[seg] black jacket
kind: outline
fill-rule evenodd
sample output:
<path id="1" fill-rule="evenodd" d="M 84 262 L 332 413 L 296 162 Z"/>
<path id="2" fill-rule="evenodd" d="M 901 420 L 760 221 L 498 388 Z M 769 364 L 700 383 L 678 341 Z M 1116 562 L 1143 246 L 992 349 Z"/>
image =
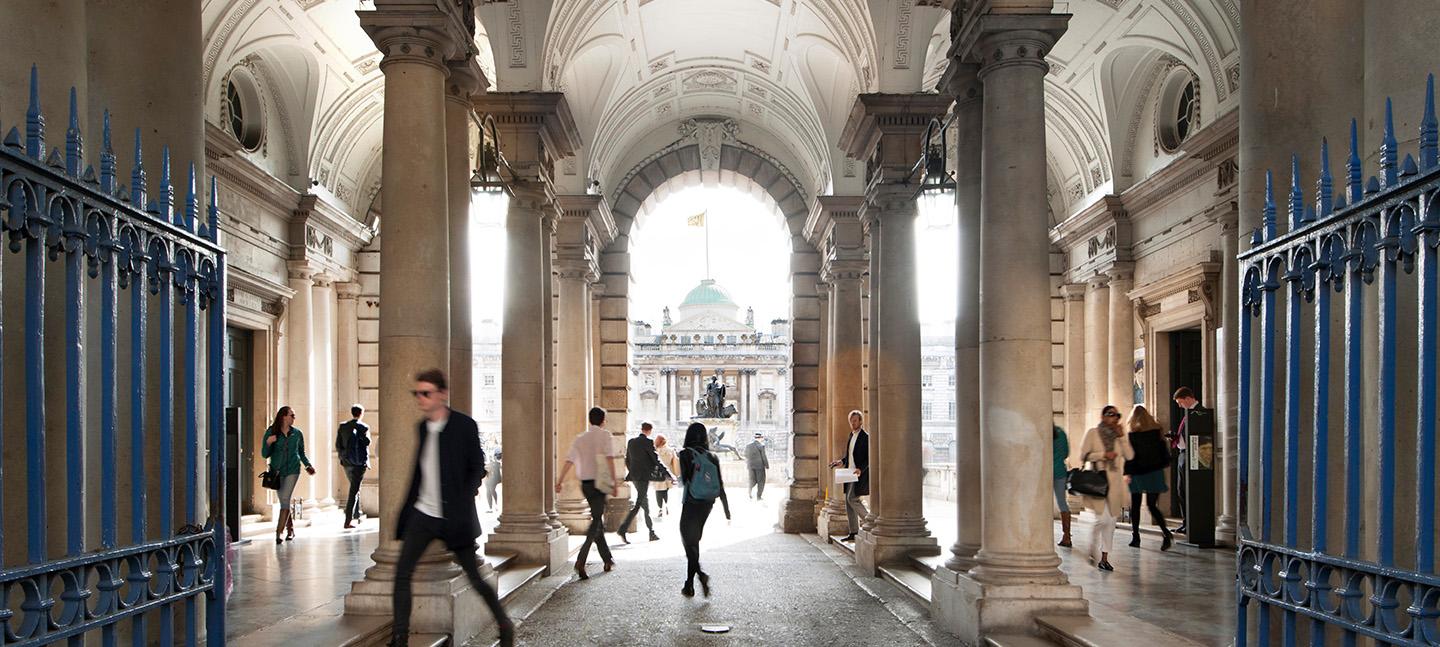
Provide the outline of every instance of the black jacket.
<path id="1" fill-rule="evenodd" d="M 868 434 L 864 429 L 860 429 L 856 440 L 854 453 L 856 464 L 852 467 L 849 463 L 849 436 L 847 435 L 844 444 L 844 453 L 841 460 L 843 466 L 849 468 L 857 468 L 861 470 L 858 481 L 845 484 L 845 490 L 848 494 L 852 486 L 858 488 L 855 495 L 860 496 L 869 495 L 869 480 Z"/>
<path id="2" fill-rule="evenodd" d="M 1128 475 L 1142 475 L 1166 468 L 1170 463 L 1170 454 L 1165 440 L 1161 435 L 1161 430 L 1157 428 L 1145 431 L 1131 432 L 1127 434 L 1129 440 L 1134 451 L 1134 457 L 1125 461 L 1124 466 L 1124 473 Z"/>
<path id="3" fill-rule="evenodd" d="M 1215 432 L 1215 419 L 1213 410 L 1208 409 L 1197 403 L 1194 408 L 1186 411 L 1180 424 L 1177 425 L 1175 432 L 1170 435 L 1172 447 L 1176 445 L 1175 438 L 1183 431 L 1187 449 L 1189 448 L 1189 436 L 1213 437 Z"/>
<path id="4" fill-rule="evenodd" d="M 447 522 L 447 534 L 445 541 L 448 547 L 461 549 L 474 546 L 475 540 L 481 533 L 475 502 L 479 488 L 486 474 L 485 465 L 486 461 L 475 421 L 465 414 L 451 410 L 445 427 L 439 435 L 440 486 L 443 512 Z M 416 513 L 414 506 L 418 498 L 421 480 L 420 461 L 428 435 L 425 423 L 424 419 L 415 427 L 419 441 L 410 486 L 396 525 L 396 539 L 402 539 L 408 519 Z"/>
<path id="5" fill-rule="evenodd" d="M 341 423 L 337 431 L 335 446 L 338 458 L 342 466 L 349 466 L 368 467 L 368 447 L 371 441 L 368 435 L 369 425 L 354 419 Z"/>
<path id="6" fill-rule="evenodd" d="M 663 469 L 654 445 L 654 441 L 643 433 L 628 441 L 625 459 L 627 473 L 623 480 L 633 482 L 650 482 L 654 473 L 659 469 Z"/>

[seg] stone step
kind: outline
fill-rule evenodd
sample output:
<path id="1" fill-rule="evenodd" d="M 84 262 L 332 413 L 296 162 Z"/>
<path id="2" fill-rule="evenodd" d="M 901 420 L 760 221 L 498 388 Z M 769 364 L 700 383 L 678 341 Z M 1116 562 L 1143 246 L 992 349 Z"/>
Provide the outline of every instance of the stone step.
<path id="1" fill-rule="evenodd" d="M 1185 638 L 1152 624 L 1130 617 L 1103 605 L 1091 602 L 1089 616 L 1041 616 L 1036 618 L 1037 625 L 1044 636 L 1065 647 L 1104 647 L 1116 644 L 1117 637 L 1123 636 L 1126 644 L 1143 645 L 1164 645 L 1168 647 L 1200 647 L 1200 643 Z"/>
<path id="2" fill-rule="evenodd" d="M 923 572 L 910 564 L 883 565 L 879 567 L 880 575 L 883 579 L 894 584 L 916 602 L 926 607 L 930 604 L 931 596 L 931 574 Z"/>
<path id="3" fill-rule="evenodd" d="M 501 600 L 504 601 L 530 583 L 542 577 L 545 570 L 543 566 L 530 566 L 512 565 L 502 569 L 498 569 L 498 581 L 497 592 Z"/>
<path id="4" fill-rule="evenodd" d="M 984 646 L 989 647 L 1054 647 L 1056 643 L 1046 639 L 1026 634 L 996 634 L 984 637 Z"/>

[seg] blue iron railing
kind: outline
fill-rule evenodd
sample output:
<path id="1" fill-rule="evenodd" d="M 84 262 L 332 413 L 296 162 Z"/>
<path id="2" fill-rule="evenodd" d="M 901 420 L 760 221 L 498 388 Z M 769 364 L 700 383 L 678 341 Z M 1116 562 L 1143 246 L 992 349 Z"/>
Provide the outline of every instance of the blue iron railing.
<path id="1" fill-rule="evenodd" d="M 0 645 L 83 644 L 92 632 L 108 647 L 127 634 L 133 645 L 176 644 L 177 623 L 184 644 L 195 645 L 202 637 L 197 608 L 205 604 L 208 644 L 224 643 L 223 371 L 225 254 L 217 244 L 218 213 L 215 183 L 211 181 L 208 207 L 202 216 L 192 165 L 182 207 L 176 210 L 167 148 L 160 175 L 158 197 L 148 200 L 138 128 L 130 188 L 119 186 L 107 111 L 98 173 L 85 163 L 75 93 L 71 90 L 69 123 L 63 147 L 47 148 L 36 70 L 32 68 L 29 106 L 23 135 L 13 126 L 0 144 L 0 216 L 10 253 L 23 255 L 23 276 L 5 275 L 0 292 L 5 308 L 24 308 L 22 335 L 24 350 L 5 350 L 3 364 L 22 363 L 26 383 L 0 389 L 0 408 L 23 411 L 25 447 L 0 447 L 0 451 L 25 453 L 24 491 L 13 491 L 19 479 L 7 478 L 0 507 L 26 500 L 24 566 L 0 568 Z M 66 532 L 63 555 L 47 539 L 47 493 L 58 492 L 54 478 L 65 478 Z M 128 482 L 119 482 L 120 398 L 128 397 L 130 461 Z M 47 337 L 47 295 L 63 294 L 63 344 Z M 59 398 L 46 393 L 63 391 L 64 438 L 47 438 L 46 418 Z M 128 492 L 129 533 L 122 544 L 118 498 Z M 64 452 L 64 475 L 46 472 L 46 453 Z M 62 362 L 64 385 L 46 384 L 46 364 Z M 184 507 L 174 506 L 176 462 L 184 471 Z M 201 476 L 207 478 L 208 516 L 198 500 Z M 98 475 L 86 464 L 98 436 Z M 99 411 L 87 410 L 87 396 L 99 388 Z M 86 540 L 98 515 L 99 545 Z M 145 524 L 151 504 L 160 527 Z M 129 324 L 129 337 L 121 344 L 121 321 Z M 45 357 L 53 348 L 64 348 L 63 357 Z M 130 300 L 122 309 L 119 295 L 128 289 Z M 123 348 L 129 361 L 124 368 L 117 364 Z M 181 323 L 178 335 L 173 325 L 178 305 Z M 8 537 L 0 523 L 0 549 Z M 98 309 L 97 326 L 86 310 Z M 99 371 L 92 366 L 98 345 Z"/>
<path id="2" fill-rule="evenodd" d="M 1411 154 L 1399 162 L 1389 101 L 1379 160 L 1379 174 L 1364 183 L 1354 120 L 1342 192 L 1335 197 L 1327 142 L 1322 142 L 1315 205 L 1305 205 L 1297 157 L 1292 162 L 1288 232 L 1279 235 L 1273 186 L 1268 173 L 1262 226 L 1252 235 L 1252 249 L 1239 255 L 1241 270 L 1239 448 L 1242 536 L 1239 552 L 1237 645 L 1354 644 L 1360 639 L 1395 645 L 1440 645 L 1440 578 L 1435 571 L 1437 340 L 1437 249 L 1440 245 L 1440 155 L 1432 76 L 1428 82 L 1416 160 Z M 1252 468 L 1258 477 L 1258 515 L 1246 505 Z M 1343 365 L 1332 366 L 1331 348 L 1343 348 Z M 1414 352 L 1400 352 L 1403 335 L 1415 340 Z M 1333 338 L 1332 322 L 1343 319 L 1343 339 Z M 1302 498 L 1309 498 L 1310 518 L 1301 516 Z M 1340 461 L 1332 460 L 1332 447 L 1344 453 Z M 1330 546 L 1331 535 L 1343 540 L 1343 546 Z M 1252 456 L 1251 443 L 1258 441 L 1260 456 Z M 1344 381 L 1331 379 L 1337 368 Z"/>

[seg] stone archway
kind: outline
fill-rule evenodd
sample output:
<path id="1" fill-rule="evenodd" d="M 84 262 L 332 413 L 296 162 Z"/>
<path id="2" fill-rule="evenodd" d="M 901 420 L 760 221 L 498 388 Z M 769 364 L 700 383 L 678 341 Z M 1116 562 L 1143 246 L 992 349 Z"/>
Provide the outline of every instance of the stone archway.
<path id="1" fill-rule="evenodd" d="M 816 504 L 818 500 L 819 366 L 821 329 L 819 283 L 820 256 L 802 234 L 812 204 L 800 182 L 776 159 L 735 138 L 734 121 L 687 120 L 681 127 L 682 138 L 639 163 L 624 176 L 609 200 L 617 231 L 616 239 L 602 251 L 601 342 L 600 391 L 607 408 L 619 403 L 627 403 L 633 375 L 628 365 L 630 264 L 629 259 L 630 232 L 647 198 L 667 183 L 690 174 L 716 173 L 721 181 L 748 180 L 771 197 L 779 209 L 791 241 L 791 362 L 788 370 L 791 376 L 792 476 L 781 508 L 779 526 L 785 533 L 814 532 Z"/>

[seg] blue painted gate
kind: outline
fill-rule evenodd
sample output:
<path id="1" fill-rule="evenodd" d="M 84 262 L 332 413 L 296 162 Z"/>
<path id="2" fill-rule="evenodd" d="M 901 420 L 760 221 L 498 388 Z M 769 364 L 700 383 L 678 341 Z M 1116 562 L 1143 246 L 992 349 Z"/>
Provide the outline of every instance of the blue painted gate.
<path id="1" fill-rule="evenodd" d="M 1335 195 L 1327 142 L 1322 142 L 1314 205 L 1305 204 L 1297 157 L 1292 163 L 1288 231 L 1279 234 L 1273 186 L 1268 176 L 1262 227 L 1253 236 L 1251 249 L 1239 255 L 1241 272 L 1239 446 L 1242 537 L 1238 562 L 1238 645 L 1352 644 L 1440 645 L 1440 579 L 1435 569 L 1437 374 L 1437 290 L 1440 286 L 1440 153 L 1431 76 L 1419 129 L 1418 156 L 1399 159 L 1389 101 L 1377 176 L 1364 181 L 1355 121 L 1340 193 Z"/>
<path id="2" fill-rule="evenodd" d="M 24 259 L 0 279 L 0 302 L 8 312 L 24 309 L 21 333 L 0 336 L 5 373 L 24 372 L 23 384 L 0 383 L 0 408 L 6 421 L 23 420 L 23 447 L 4 440 L 21 438 L 20 430 L 0 430 L 0 453 L 23 456 L 24 474 L 3 474 L 0 520 L 24 519 L 22 524 L 0 522 L 0 554 L 17 555 L 0 568 L 0 645 L 85 644 L 95 637 L 104 645 L 196 644 L 208 634 L 212 645 L 224 644 L 223 372 L 225 256 L 217 244 L 216 188 L 212 180 L 204 214 L 192 167 L 178 209 L 166 149 L 157 195 L 148 194 L 138 128 L 129 188 L 119 186 L 107 112 L 97 172 L 85 162 L 74 90 L 63 147 L 47 147 L 45 125 L 38 98 L 38 75 L 32 67 L 29 109 L 23 131 L 12 126 L 0 146 L 0 218 L 8 239 L 5 252 Z M 65 506 L 65 527 L 47 526 L 47 513 L 55 506 Z M 64 416 L 63 436 L 55 438 L 46 416 Z M 47 470 L 46 457 L 64 456 L 64 473 Z M 47 368 L 62 367 L 63 383 L 46 383 Z M 119 464 L 120 447 L 130 448 L 128 465 Z M 11 541 L 24 542 L 24 549 L 3 550 Z M 200 604 L 206 607 L 204 628 L 198 626 Z M 46 533 L 64 532 L 63 544 Z M 62 315 L 62 327 L 46 319 Z M 63 304 L 45 303 L 60 294 Z M 63 329 L 63 340 L 49 337 Z"/>

